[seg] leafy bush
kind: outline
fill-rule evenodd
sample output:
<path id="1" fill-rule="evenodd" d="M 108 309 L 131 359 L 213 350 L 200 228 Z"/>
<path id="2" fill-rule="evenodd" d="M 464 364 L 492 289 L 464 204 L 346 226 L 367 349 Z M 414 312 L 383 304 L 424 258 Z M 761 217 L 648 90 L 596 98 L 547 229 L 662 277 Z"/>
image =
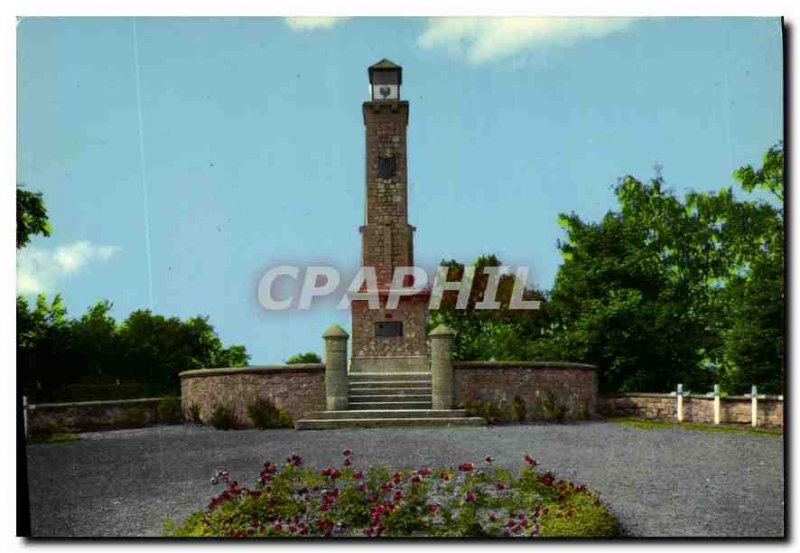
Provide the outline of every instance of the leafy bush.
<path id="1" fill-rule="evenodd" d="M 617 524 L 597 495 L 585 488 L 535 470 L 537 463 L 528 454 L 517 478 L 508 470 L 494 466 L 488 455 L 479 467 L 468 461 L 454 468 L 388 470 L 382 467 L 359 470 L 354 467 L 350 450 L 345 450 L 342 465 L 320 471 L 303 467 L 303 459 L 294 454 L 280 467 L 270 462 L 264 463 L 257 481 L 251 489 L 233 481 L 226 470 L 217 470 L 211 485 L 224 484 L 224 490 L 211 500 L 207 508 L 192 514 L 182 524 L 166 521 L 163 534 L 178 537 L 473 537 L 610 537 L 617 534 Z"/>
<path id="2" fill-rule="evenodd" d="M 293 427 L 292 421 L 286 412 L 273 405 L 270 401 L 259 398 L 248 407 L 248 415 L 256 428 L 264 429 L 271 428 L 289 428 Z"/>
<path id="3" fill-rule="evenodd" d="M 219 404 L 213 411 L 210 421 L 213 426 L 218 429 L 225 430 L 235 429 L 238 425 L 232 410 Z"/>
<path id="4" fill-rule="evenodd" d="M 123 428 L 136 428 L 144 426 L 147 421 L 146 415 L 142 407 L 138 406 L 130 406 L 125 408 L 119 420 L 119 426 Z"/>
<path id="5" fill-rule="evenodd" d="M 180 422 L 182 418 L 181 411 L 181 398 L 177 397 L 165 397 L 160 400 L 157 408 L 158 422 Z"/>
<path id="6" fill-rule="evenodd" d="M 476 400 L 468 398 L 461 402 L 460 407 L 466 410 L 469 416 L 478 416 L 484 418 L 491 424 L 510 422 L 518 422 L 526 420 L 527 413 L 525 404 L 521 397 L 515 396 L 512 402 L 502 401 L 498 405 L 488 400 Z"/>
<path id="7" fill-rule="evenodd" d="M 510 406 L 510 412 L 509 417 L 511 421 L 518 422 L 526 420 L 526 406 L 524 400 L 519 396 L 515 396 Z"/>
<path id="8" fill-rule="evenodd" d="M 186 415 L 189 422 L 196 423 L 202 423 L 201 414 L 201 407 L 196 404 L 192 404 L 188 406 Z"/>
<path id="9" fill-rule="evenodd" d="M 563 422 L 566 420 L 568 413 L 568 407 L 555 398 L 552 393 L 548 393 L 541 397 L 539 403 L 541 410 L 541 415 L 544 420 L 551 421 Z"/>

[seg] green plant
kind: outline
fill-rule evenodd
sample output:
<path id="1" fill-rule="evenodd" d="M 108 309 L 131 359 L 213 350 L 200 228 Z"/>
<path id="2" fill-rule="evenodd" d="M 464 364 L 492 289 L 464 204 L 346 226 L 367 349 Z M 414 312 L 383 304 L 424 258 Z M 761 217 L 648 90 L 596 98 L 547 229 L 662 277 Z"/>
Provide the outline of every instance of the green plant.
<path id="1" fill-rule="evenodd" d="M 526 420 L 527 412 L 525 403 L 523 399 L 519 396 L 515 396 L 509 407 L 509 417 L 511 421 L 518 422 Z"/>
<path id="2" fill-rule="evenodd" d="M 467 398 L 461 402 L 460 407 L 461 408 L 466 410 L 469 416 L 475 416 L 484 418 L 488 423 L 496 423 L 506 420 L 502 409 L 493 403 L 487 400 L 479 400 Z"/>
<path id="3" fill-rule="evenodd" d="M 259 398 L 247 408 L 248 415 L 256 428 L 264 429 L 271 428 L 289 428 L 293 426 L 292 420 L 286 412 L 272 404 L 270 401 Z"/>
<path id="4" fill-rule="evenodd" d="M 158 422 L 180 422 L 182 417 L 181 414 L 181 397 L 167 397 L 165 398 L 161 398 L 157 407 Z"/>
<path id="5" fill-rule="evenodd" d="M 225 430 L 235 429 L 238 425 L 232 410 L 221 405 L 215 407 L 210 420 L 212 426 L 218 429 Z"/>
<path id="6" fill-rule="evenodd" d="M 186 415 L 189 422 L 196 423 L 202 423 L 201 414 L 201 407 L 196 404 L 192 404 L 188 406 Z"/>
<path id="7" fill-rule="evenodd" d="M 321 357 L 317 353 L 313 352 L 306 352 L 303 353 L 292 355 L 287 359 L 286 364 L 294 364 L 317 363 L 321 363 L 322 361 Z"/>
<path id="8" fill-rule="evenodd" d="M 598 496 L 584 487 L 534 469 L 539 463 L 525 454 L 525 465 L 516 473 L 493 465 L 493 457 L 487 456 L 481 464 L 466 462 L 454 467 L 389 470 L 385 467 L 355 468 L 351 451 L 346 449 L 342 465 L 318 470 L 304 467 L 302 457 L 293 455 L 281 466 L 268 461 L 263 464 L 258 480 L 252 488 L 240 486 L 226 470 L 217 470 L 212 479 L 212 485 L 224 484 L 223 492 L 211 499 L 207 508 L 193 513 L 181 524 L 165 521 L 163 534 L 175 537 L 429 537 L 614 537 L 618 532 L 616 522 Z"/>
<path id="9" fill-rule="evenodd" d="M 142 407 L 136 406 L 127 406 L 124 410 L 119 420 L 119 425 L 124 428 L 136 428 L 144 426 L 147 420 L 146 415 Z"/>
<path id="10" fill-rule="evenodd" d="M 578 419 L 583 420 L 589 420 L 591 417 L 588 407 L 584 404 L 580 404 L 578 407 L 577 411 L 577 415 Z"/>
<path id="11" fill-rule="evenodd" d="M 542 418 L 545 420 L 550 421 L 564 422 L 567 417 L 568 410 L 567 406 L 557 400 L 552 393 L 549 392 L 540 396 L 540 405 Z"/>

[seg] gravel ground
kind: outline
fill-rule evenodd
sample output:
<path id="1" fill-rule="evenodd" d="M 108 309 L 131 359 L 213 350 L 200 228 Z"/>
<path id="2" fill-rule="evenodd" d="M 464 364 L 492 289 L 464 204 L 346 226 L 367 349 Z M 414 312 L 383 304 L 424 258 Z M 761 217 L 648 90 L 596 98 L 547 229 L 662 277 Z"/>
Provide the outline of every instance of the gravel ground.
<path id="1" fill-rule="evenodd" d="M 611 423 L 593 422 L 564 425 L 539 424 L 469 428 L 403 428 L 309 431 L 279 430 L 221 431 L 195 426 L 171 426 L 83 434 L 77 442 L 29 445 L 27 449 L 33 535 L 42 537 L 137 536 L 160 536 L 163 519 L 181 520 L 193 511 L 205 506 L 214 492 L 208 481 L 216 468 L 226 468 L 241 482 L 254 482 L 263 460 L 281 461 L 296 451 L 308 465 L 320 467 L 340 461 L 343 448 L 353 448 L 355 465 L 381 464 L 394 467 L 451 465 L 492 455 L 497 465 L 520 467 L 524 452 L 530 452 L 546 469 L 596 490 L 610 506 L 627 536 L 662 537 L 691 536 L 695 537 L 744 536 L 782 537 L 784 533 L 784 496 L 783 439 L 771 436 L 702 432 L 677 429 L 638 429 Z"/>

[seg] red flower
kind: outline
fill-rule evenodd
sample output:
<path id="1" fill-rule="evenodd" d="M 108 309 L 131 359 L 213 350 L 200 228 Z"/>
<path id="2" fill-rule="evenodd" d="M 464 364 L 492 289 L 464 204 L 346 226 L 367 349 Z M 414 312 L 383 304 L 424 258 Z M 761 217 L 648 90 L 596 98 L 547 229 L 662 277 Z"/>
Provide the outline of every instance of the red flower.
<path id="1" fill-rule="evenodd" d="M 421 477 L 418 475 L 413 475 L 410 480 L 413 483 L 420 483 L 421 481 Z"/>
<path id="2" fill-rule="evenodd" d="M 363 472 L 361 471 L 355 471 L 352 476 L 356 479 L 362 479 L 363 477 Z"/>
<path id="3" fill-rule="evenodd" d="M 525 456 L 525 462 L 532 467 L 538 466 L 539 463 L 533 459 L 530 455 L 526 453 Z"/>
<path id="4" fill-rule="evenodd" d="M 465 494 L 464 499 L 464 501 L 467 502 L 471 502 L 475 500 L 475 497 L 473 493 L 469 491 Z"/>
<path id="5" fill-rule="evenodd" d="M 473 471 L 474 467 L 473 463 L 469 462 L 468 462 L 460 465 L 459 464 L 458 470 L 462 472 L 468 472 Z"/>
<path id="6" fill-rule="evenodd" d="M 346 457 L 343 462 L 344 467 L 345 466 L 349 466 L 352 464 L 351 461 L 349 457 Z"/>
<path id="7" fill-rule="evenodd" d="M 431 474 L 431 470 L 427 468 L 423 468 L 418 471 L 417 471 L 419 475 L 424 476 L 430 475 Z"/>
<path id="8" fill-rule="evenodd" d="M 555 481 L 555 479 L 552 474 L 549 472 L 539 478 L 538 481 L 548 487 L 553 485 Z"/>
<path id="9" fill-rule="evenodd" d="M 350 449 L 345 449 L 342 453 L 345 457 L 350 456 L 352 453 Z"/>
<path id="10" fill-rule="evenodd" d="M 400 491 L 396 491 L 394 495 L 394 499 L 395 501 L 399 501 L 403 497 L 403 493 Z"/>
<path id="11" fill-rule="evenodd" d="M 493 458 L 491 456 L 487 455 L 484 460 L 487 463 L 491 463 L 493 462 Z"/>
<path id="12" fill-rule="evenodd" d="M 430 504 L 432 505 L 428 505 L 428 511 L 431 513 L 436 513 L 436 512 L 438 509 L 438 505 L 434 504 Z"/>
<path id="13" fill-rule="evenodd" d="M 497 520 L 497 515 L 494 513 L 492 513 L 489 517 L 489 521 L 494 522 Z"/>

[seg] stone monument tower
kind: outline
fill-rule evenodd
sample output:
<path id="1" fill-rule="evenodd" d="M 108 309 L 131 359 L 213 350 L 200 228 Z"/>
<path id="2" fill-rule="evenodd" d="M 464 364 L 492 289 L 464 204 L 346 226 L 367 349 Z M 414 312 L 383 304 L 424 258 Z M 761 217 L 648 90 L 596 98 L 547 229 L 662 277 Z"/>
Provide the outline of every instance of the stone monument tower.
<path id="1" fill-rule="evenodd" d="M 380 309 L 371 309 L 365 299 L 351 302 L 352 330 L 352 355 L 351 372 L 429 372 L 425 323 L 428 295 L 422 292 L 412 296 L 401 297 L 397 309 L 386 309 L 386 302 L 395 268 L 414 266 L 413 237 L 415 229 L 408 221 L 407 125 L 409 116 L 409 102 L 399 99 L 403 68 L 385 59 L 368 68 L 371 100 L 362 103 L 363 119 L 366 131 L 366 169 L 364 223 L 360 228 L 362 246 L 361 266 L 375 268 L 380 302 Z"/>

